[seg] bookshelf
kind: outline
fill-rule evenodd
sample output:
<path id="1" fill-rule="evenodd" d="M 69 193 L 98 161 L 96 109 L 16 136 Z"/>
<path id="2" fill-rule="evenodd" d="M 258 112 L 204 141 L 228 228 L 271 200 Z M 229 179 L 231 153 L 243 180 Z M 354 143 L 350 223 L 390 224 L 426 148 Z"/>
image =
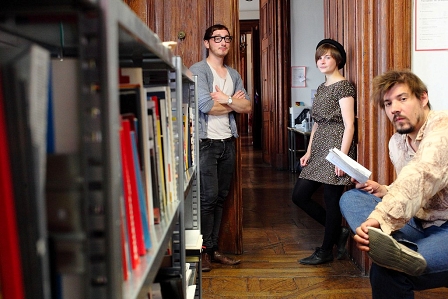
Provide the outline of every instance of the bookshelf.
<path id="1" fill-rule="evenodd" d="M 41 252 L 37 261 L 39 265 L 25 275 L 30 283 L 23 282 L 25 298 L 148 298 L 153 283 L 179 276 L 179 298 L 201 298 L 200 249 L 199 242 L 186 249 L 189 236 L 193 234 L 197 241 L 200 224 L 199 192 L 198 141 L 194 132 L 197 124 L 196 94 L 196 79 L 183 64 L 181 58 L 173 54 L 160 40 L 132 11 L 127 5 L 118 0 L 19 0 L 4 5 L 0 14 L 0 51 L 2 70 L 12 48 L 25 48 L 35 45 L 48 51 L 52 66 L 59 61 L 70 68 L 60 68 L 53 77 L 53 83 L 65 75 L 72 75 L 73 92 L 67 93 L 71 86 L 59 86 L 66 102 L 72 104 L 62 113 L 62 123 L 71 121 L 64 135 L 68 139 L 63 148 L 56 139 L 56 151 L 37 161 L 48 163 L 46 191 L 52 194 L 35 199 L 37 206 L 35 224 L 40 228 Z M 139 259 L 137 267 L 129 270 L 129 277 L 125 279 L 122 249 L 130 244 L 122 245 L 122 220 L 125 208 L 122 156 L 120 137 L 120 73 L 121 68 L 136 68 L 141 70 L 141 89 L 164 86 L 168 91 L 172 116 L 168 118 L 172 142 L 171 177 L 173 198 L 167 202 L 159 223 L 154 224 L 153 201 L 148 199 L 150 247 Z M 147 197 L 151 195 L 151 165 L 148 161 L 145 143 L 136 143 L 141 154 L 142 179 Z M 196 263 L 197 277 L 190 287 L 185 277 L 187 260 Z M 65 219 L 51 219 L 53 211 L 46 206 L 50 197 L 57 208 L 55 214 L 60 216 L 62 211 L 68 215 Z M 188 137 L 184 133 L 183 111 L 186 105 L 192 117 L 188 124 Z M 146 115 L 138 122 L 139 129 L 145 130 Z M 54 103 L 58 102 L 56 93 L 50 87 Z M 55 119 L 61 118 L 61 111 L 55 108 Z M 9 86 L 2 81 L 2 90 L 7 93 Z M 31 174 L 24 183 L 35 183 Z M 11 160 L 23 161 L 12 152 Z M 19 234 L 23 240 L 28 237 L 21 232 L 18 224 Z M 7 294 L 3 291 L 3 299 L 8 299 Z M 63 129 L 56 124 L 56 131 Z M 65 259 L 60 258 L 62 249 Z M 171 251 L 167 258 L 167 248 Z M 187 152 L 184 145 L 189 144 Z"/>

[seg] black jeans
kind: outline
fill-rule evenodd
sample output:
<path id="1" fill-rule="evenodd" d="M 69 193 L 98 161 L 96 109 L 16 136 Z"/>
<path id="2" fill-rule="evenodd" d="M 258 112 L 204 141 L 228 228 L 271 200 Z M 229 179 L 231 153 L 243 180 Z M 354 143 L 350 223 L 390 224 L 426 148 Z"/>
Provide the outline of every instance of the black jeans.
<path id="1" fill-rule="evenodd" d="M 228 195 L 233 176 L 235 164 L 235 148 L 233 139 L 220 141 L 220 140 L 201 139 L 200 144 L 200 150 L 199 154 L 200 164 L 200 181 L 201 219 L 201 232 L 203 236 L 203 241 L 204 251 L 207 252 L 218 249 L 218 238 L 222 217 L 224 201 Z"/>

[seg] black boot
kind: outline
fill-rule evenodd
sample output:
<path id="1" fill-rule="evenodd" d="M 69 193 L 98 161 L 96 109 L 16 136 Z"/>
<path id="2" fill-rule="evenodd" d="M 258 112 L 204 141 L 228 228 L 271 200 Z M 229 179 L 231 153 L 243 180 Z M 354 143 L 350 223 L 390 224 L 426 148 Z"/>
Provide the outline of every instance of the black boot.
<path id="1" fill-rule="evenodd" d="M 343 258 L 347 250 L 346 249 L 346 245 L 349 235 L 350 232 L 348 228 L 346 227 L 341 227 L 341 231 L 339 237 L 337 241 L 337 250 L 338 254 L 337 255 L 337 259 L 339 260 Z"/>
<path id="2" fill-rule="evenodd" d="M 316 265 L 325 263 L 333 261 L 333 254 L 331 249 L 327 250 L 323 250 L 322 248 L 318 247 L 317 247 L 314 253 L 310 256 L 306 258 L 299 260 L 300 263 L 306 265 Z"/>

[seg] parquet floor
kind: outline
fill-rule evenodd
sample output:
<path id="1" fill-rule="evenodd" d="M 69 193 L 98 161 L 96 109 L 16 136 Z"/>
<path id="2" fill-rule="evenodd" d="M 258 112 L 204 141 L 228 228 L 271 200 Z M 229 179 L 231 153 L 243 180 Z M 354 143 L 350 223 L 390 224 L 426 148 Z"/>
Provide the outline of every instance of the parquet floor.
<path id="1" fill-rule="evenodd" d="M 243 254 L 237 257 L 242 260 L 241 265 L 225 266 L 214 263 L 212 271 L 203 274 L 202 290 L 204 299 L 282 298 L 287 299 L 305 298 L 328 299 L 367 299 L 372 297 L 368 277 L 362 276 L 360 271 L 348 258 L 317 266 L 300 265 L 296 260 L 310 255 L 316 247 L 321 245 L 323 228 L 292 203 L 290 197 L 297 176 L 287 171 L 278 171 L 262 163 L 260 151 L 253 150 L 251 145 L 243 146 Z M 448 290 L 440 289 L 415 295 L 417 299 L 448 298 Z"/>

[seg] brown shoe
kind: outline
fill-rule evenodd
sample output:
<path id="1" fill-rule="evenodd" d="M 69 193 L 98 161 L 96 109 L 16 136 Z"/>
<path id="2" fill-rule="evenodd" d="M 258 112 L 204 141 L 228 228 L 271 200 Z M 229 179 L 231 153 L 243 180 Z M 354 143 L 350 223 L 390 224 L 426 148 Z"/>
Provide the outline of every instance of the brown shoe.
<path id="1" fill-rule="evenodd" d="M 202 272 L 207 272 L 211 271 L 212 265 L 211 267 L 211 262 L 210 255 L 207 253 L 203 252 L 202 255 L 202 268 L 201 266 Z"/>
<path id="2" fill-rule="evenodd" d="M 236 260 L 232 258 L 228 257 L 224 255 L 218 251 L 214 251 L 212 261 L 226 265 L 235 265 L 240 263 L 240 260 Z"/>

